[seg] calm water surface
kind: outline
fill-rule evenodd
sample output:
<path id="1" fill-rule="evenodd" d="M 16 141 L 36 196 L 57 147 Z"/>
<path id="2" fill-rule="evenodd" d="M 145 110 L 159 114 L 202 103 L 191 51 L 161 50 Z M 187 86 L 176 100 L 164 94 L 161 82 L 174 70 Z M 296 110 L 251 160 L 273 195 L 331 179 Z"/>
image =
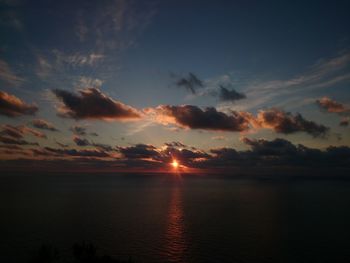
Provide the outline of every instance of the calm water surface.
<path id="1" fill-rule="evenodd" d="M 130 256 L 137 262 L 350 262 L 350 181 L 301 179 L 279 180 L 235 179 L 208 177 L 179 177 L 171 175 L 146 176 L 86 175 L 6 176 L 2 175 L 0 179 L 0 262 L 26 262 L 31 252 L 44 243 L 55 245 L 65 254 L 73 243 L 85 240 L 93 242 L 101 253 L 109 254 L 122 259 Z"/>

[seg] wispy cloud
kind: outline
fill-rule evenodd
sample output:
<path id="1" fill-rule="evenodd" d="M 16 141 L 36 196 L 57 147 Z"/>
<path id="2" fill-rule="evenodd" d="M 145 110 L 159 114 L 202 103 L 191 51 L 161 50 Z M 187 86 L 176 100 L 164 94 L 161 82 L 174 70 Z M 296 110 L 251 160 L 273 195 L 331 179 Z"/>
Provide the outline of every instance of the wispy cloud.
<path id="1" fill-rule="evenodd" d="M 0 60 L 0 80 L 4 82 L 6 85 L 15 86 L 15 87 L 19 86 L 25 81 L 24 78 L 20 77 L 16 74 L 12 70 L 7 62 L 1 59 Z"/>
<path id="2" fill-rule="evenodd" d="M 288 79 L 263 80 L 255 79 L 251 81 L 247 81 L 242 84 L 241 88 L 246 95 L 247 99 L 245 102 L 237 105 L 235 109 L 243 110 L 247 110 L 270 106 L 272 101 L 275 100 L 281 96 L 288 96 L 291 100 L 294 96 L 298 96 L 302 93 L 305 94 L 305 92 L 316 89 L 331 87 L 337 84 L 350 81 L 350 52 L 344 52 L 339 55 L 329 59 L 323 59 L 318 61 L 305 72 Z M 232 105 L 222 104 L 218 107 L 222 110 L 229 109 Z M 222 75 L 222 81 L 230 82 L 230 75 Z M 289 100 L 284 100 L 283 99 L 285 105 Z M 284 106 L 280 104 L 279 106 Z"/>

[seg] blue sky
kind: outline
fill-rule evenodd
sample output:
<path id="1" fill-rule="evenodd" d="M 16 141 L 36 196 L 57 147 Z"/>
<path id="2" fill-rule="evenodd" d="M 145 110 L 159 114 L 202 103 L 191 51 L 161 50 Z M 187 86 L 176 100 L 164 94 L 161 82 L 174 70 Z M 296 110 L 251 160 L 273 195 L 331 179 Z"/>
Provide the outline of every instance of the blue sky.
<path id="1" fill-rule="evenodd" d="M 349 1 L 138 1 L 134 0 L 78 1 L 50 1 L 0 0 L 0 9 L 0 79 L 1 91 L 20 100 L 23 105 L 36 105 L 37 109 L 32 112 L 19 109 L 14 113 L 7 108 L 1 109 L 0 121 L 2 126 L 38 128 L 32 125 L 33 120 L 41 119 L 51 124 L 59 131 L 44 131 L 47 138 L 35 136 L 26 130 L 23 137 L 40 145 L 35 147 L 58 147 L 57 142 L 73 149 L 95 149 L 97 144 L 105 144 L 114 147 L 129 147 L 139 143 L 161 147 L 167 142 L 176 141 L 207 152 L 215 148 L 232 147 L 238 150 L 249 149 L 250 145 L 244 142 L 244 138 L 271 140 L 282 138 L 296 145 L 301 144 L 311 148 L 324 149 L 330 146 L 349 146 L 350 66 Z M 103 115 L 107 112 L 105 104 L 93 105 L 79 91 L 93 89 L 100 91 L 94 98 L 97 102 L 104 98 L 118 103 L 114 117 Z M 74 139 L 78 135 L 71 131 L 73 126 L 80 126 L 99 136 L 85 135 L 90 145 L 77 145 Z M 67 104 L 66 95 L 60 96 L 55 90 L 66 91 L 82 100 L 83 108 L 91 106 L 91 113 Z M 222 113 L 236 122 L 228 128 L 217 117 Z M 117 110 L 134 109 L 141 116 L 132 119 Z M 198 81 L 192 93 L 184 83 L 191 83 L 191 73 Z M 12 159 L 19 154 L 2 153 L 2 159 Z M 224 88 L 232 96 L 226 99 L 221 95 Z M 293 122 L 292 127 L 286 127 L 285 120 Z M 186 120 L 181 119 L 182 110 L 186 112 Z M 217 113 L 207 111 L 207 107 L 213 107 Z M 116 150 L 115 158 L 119 158 L 122 152 Z M 179 108 L 184 105 L 190 105 L 197 108 Z M 199 108 L 201 116 L 193 115 Z M 273 115 L 274 121 L 268 120 Z"/>

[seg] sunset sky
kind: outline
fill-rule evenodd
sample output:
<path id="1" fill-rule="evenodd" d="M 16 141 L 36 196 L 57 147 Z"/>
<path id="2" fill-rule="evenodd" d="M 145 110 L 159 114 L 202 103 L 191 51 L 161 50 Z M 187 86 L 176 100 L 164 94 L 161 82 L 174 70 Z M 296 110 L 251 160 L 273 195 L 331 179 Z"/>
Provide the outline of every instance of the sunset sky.
<path id="1" fill-rule="evenodd" d="M 170 165 L 176 158 L 184 171 L 240 170 L 244 167 L 325 167 L 349 168 L 350 158 L 350 2 L 346 1 L 210 1 L 155 0 L 145 1 L 110 0 L 96 1 L 0 0 L 0 160 L 0 170 L 15 170 L 38 169 L 96 171 L 164 171 L 176 168 Z"/>

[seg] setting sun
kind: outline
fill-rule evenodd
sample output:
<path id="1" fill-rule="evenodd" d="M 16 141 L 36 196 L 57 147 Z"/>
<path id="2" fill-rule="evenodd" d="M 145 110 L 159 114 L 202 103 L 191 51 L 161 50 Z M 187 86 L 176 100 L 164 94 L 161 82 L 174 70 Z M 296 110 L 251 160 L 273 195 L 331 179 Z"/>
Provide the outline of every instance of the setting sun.
<path id="1" fill-rule="evenodd" d="M 178 168 L 179 164 L 177 160 L 174 159 L 172 163 L 170 164 L 174 167 L 172 168 Z"/>

